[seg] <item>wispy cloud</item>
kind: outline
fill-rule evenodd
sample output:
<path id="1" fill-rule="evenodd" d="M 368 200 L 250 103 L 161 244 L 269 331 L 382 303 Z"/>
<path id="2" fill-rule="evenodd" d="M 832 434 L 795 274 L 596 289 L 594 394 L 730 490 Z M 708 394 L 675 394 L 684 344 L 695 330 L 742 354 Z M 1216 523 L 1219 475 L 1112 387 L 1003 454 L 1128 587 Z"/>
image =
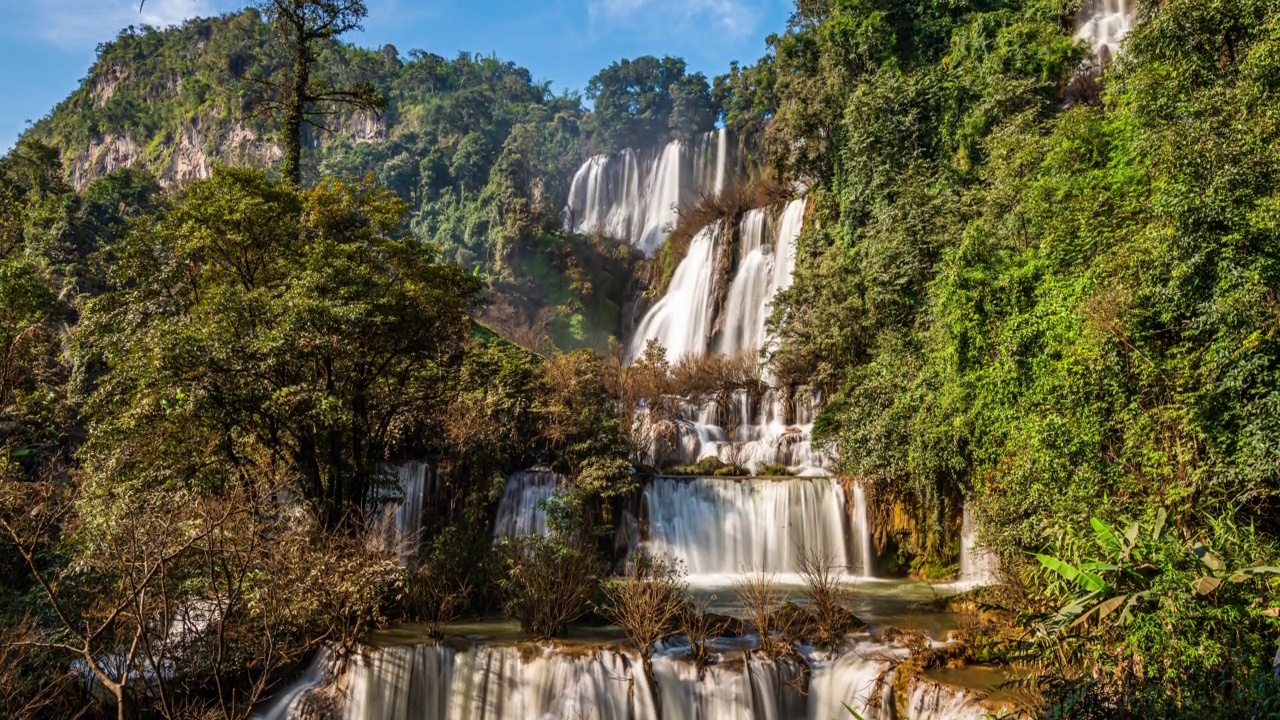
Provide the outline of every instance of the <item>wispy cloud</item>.
<path id="1" fill-rule="evenodd" d="M 592 23 L 623 27 L 636 31 L 658 33 L 683 33 L 695 30 L 721 32 L 730 39 L 739 39 L 754 32 L 761 19 L 760 7 L 750 0 L 589 0 L 589 12 Z"/>
<path id="2" fill-rule="evenodd" d="M 88 45 L 111 39 L 123 28 L 132 25 L 171 26 L 194 16 L 209 15 L 218 11 L 218 0 L 146 0 L 144 5 L 138 0 L 38 0 L 26 8 L 25 15 L 32 34 L 66 49 L 81 49 Z"/>

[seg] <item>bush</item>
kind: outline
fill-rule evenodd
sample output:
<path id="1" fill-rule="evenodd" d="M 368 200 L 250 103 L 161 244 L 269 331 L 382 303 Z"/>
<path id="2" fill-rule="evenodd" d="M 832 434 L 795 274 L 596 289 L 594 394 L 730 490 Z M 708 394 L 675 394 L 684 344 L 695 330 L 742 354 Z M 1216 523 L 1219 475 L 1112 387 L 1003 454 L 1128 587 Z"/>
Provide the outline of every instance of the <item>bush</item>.
<path id="1" fill-rule="evenodd" d="M 564 635 L 569 623 L 584 616 L 599 593 L 601 582 L 607 570 L 589 543 L 577 537 L 567 541 L 559 534 L 549 535 L 525 535 L 504 541 L 498 548 L 501 571 L 497 583 L 501 593 L 503 610 L 507 617 L 519 622 L 523 631 L 539 639 L 544 639 Z"/>
<path id="2" fill-rule="evenodd" d="M 678 562 L 662 558 L 652 558 L 645 554 L 638 554 L 632 558 L 627 576 L 609 582 L 604 587 L 605 600 L 602 609 L 605 616 L 624 630 L 641 656 L 646 676 L 652 679 L 651 655 L 653 645 L 677 630 L 683 610 L 689 603 L 688 588 L 681 578 L 683 574 Z"/>

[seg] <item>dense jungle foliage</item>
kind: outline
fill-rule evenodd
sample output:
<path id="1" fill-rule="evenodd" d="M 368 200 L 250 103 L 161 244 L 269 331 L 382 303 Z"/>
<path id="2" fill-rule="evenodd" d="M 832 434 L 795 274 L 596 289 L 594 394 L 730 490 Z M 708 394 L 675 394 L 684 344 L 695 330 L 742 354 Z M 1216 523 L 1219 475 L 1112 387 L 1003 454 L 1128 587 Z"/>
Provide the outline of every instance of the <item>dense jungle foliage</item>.
<path id="1" fill-rule="evenodd" d="M 1196 582 L 1224 568 L 1274 564 L 1280 531 L 1277 314 L 1280 141 L 1280 7 L 1264 0 L 1144 2 L 1117 63 L 1098 71 L 1068 34 L 1078 2 L 897 2 L 804 0 L 762 64 L 736 73 L 746 109 L 729 122 L 765 122 L 773 156 L 793 175 L 810 179 L 812 200 L 796 278 L 774 318 L 783 343 L 773 359 L 784 373 L 818 382 L 834 392 L 820 419 L 820 434 L 837 449 L 844 471 L 871 483 L 880 502 L 906 504 L 932 532 L 914 539 L 917 553 L 945 556 L 955 552 L 948 522 L 963 497 L 973 500 L 985 540 L 1001 559 L 1008 603 L 1027 615 L 1064 605 L 1077 617 L 1105 602 L 1097 615 L 1070 629 L 1085 643 L 1045 630 L 1079 701 L 1066 716 L 1225 717 L 1274 713 L 1275 582 L 1262 575 L 1235 575 L 1230 601 Z M 1121 622 L 1111 583 L 1068 577 L 1090 560 L 1131 572 L 1136 556 L 1110 552 L 1090 517 L 1121 527 L 1167 514 L 1167 530 L 1131 592 L 1140 592 Z M 1220 559 L 1207 564 L 1189 550 L 1196 546 Z M 771 118 L 752 112 L 764 94 Z"/>
<path id="2" fill-rule="evenodd" d="M 501 612 L 541 638 L 598 609 L 611 615 L 615 519 L 634 496 L 653 439 L 632 408 L 660 409 L 676 392 L 725 393 L 725 379 L 760 384 L 759 368 L 727 363 L 672 369 L 657 348 L 629 368 L 605 351 L 619 334 L 641 260 L 624 244 L 564 233 L 558 212 L 583 157 L 727 126 L 810 197 L 794 283 L 777 301 L 768 363 L 774 378 L 826 391 L 817 429 L 845 475 L 866 485 L 875 513 L 909 519 L 881 547 L 924 576 L 955 563 L 961 505 L 973 508 L 1002 582 L 973 596 L 984 618 L 958 650 L 971 660 L 1020 664 L 1037 714 L 1061 718 L 1276 717 L 1280 490 L 1280 257 L 1280 9 L 1270 0 L 1146 0 L 1117 61 L 1100 68 L 1071 34 L 1079 0 L 803 0 L 762 59 L 710 80 L 675 58 L 623 59 L 598 73 L 582 96 L 554 94 L 526 70 L 494 58 L 324 44 L 316 65 L 326 83 L 371 83 L 387 100 L 381 117 L 341 110 L 305 134 L 301 187 L 279 180 L 273 91 L 289 68 L 269 24 L 254 10 L 166 30 L 131 29 L 104 47 L 82 88 L 32 128 L 0 164 L 0 717 L 244 717 L 322 645 L 350 649 L 370 630 L 401 619 L 438 624 L 461 613 Z M 510 471 L 543 464 L 567 477 L 571 492 L 549 509 L 555 533 L 492 548 L 493 511 Z M 384 534 L 395 486 L 387 466 L 424 458 L 436 473 L 425 545 L 407 564 Z M 669 568 L 637 572 L 669 596 Z M 687 472 L 740 474 L 724 466 Z"/>

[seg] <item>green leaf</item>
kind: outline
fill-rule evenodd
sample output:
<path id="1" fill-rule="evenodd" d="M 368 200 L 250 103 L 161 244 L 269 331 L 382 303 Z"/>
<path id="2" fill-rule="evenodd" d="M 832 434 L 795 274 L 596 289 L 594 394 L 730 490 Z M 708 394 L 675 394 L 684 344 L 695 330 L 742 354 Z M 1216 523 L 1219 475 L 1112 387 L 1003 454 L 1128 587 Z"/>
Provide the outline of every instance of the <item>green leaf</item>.
<path id="1" fill-rule="evenodd" d="M 842 703 L 848 712 L 857 720 L 865 720 L 864 716 L 863 716 L 855 710 L 847 703 Z"/>
<path id="2" fill-rule="evenodd" d="M 1117 565 L 1109 563 L 1097 562 L 1086 562 L 1079 565 L 1079 570 L 1098 571 L 1115 571 L 1119 569 Z"/>
<path id="3" fill-rule="evenodd" d="M 1118 558 L 1122 553 L 1122 547 L 1120 539 L 1117 533 L 1112 528 L 1099 518 L 1093 517 L 1090 521 L 1095 533 L 1097 539 L 1104 551 L 1108 553 L 1111 558 Z"/>
<path id="4" fill-rule="evenodd" d="M 1197 594 L 1204 596 L 1212 594 L 1221 585 L 1222 580 L 1213 576 L 1202 576 L 1193 583 L 1193 587 Z"/>
<path id="5" fill-rule="evenodd" d="M 1137 538 L 1140 531 L 1139 523 L 1135 521 L 1129 527 L 1125 536 L 1125 553 L 1127 554 L 1131 553 L 1136 544 Z"/>
<path id="6" fill-rule="evenodd" d="M 1276 574 L 1280 574 L 1280 567 L 1272 566 L 1252 566 L 1238 569 L 1236 572 L 1240 574 L 1251 575 Z"/>
<path id="7" fill-rule="evenodd" d="M 1037 554 L 1036 559 L 1047 568 L 1057 573 L 1069 581 L 1081 586 L 1090 591 L 1100 590 L 1105 584 L 1098 576 L 1090 573 L 1084 572 L 1061 560 L 1047 555 Z"/>
<path id="8" fill-rule="evenodd" d="M 1223 570 L 1225 566 L 1223 562 L 1205 546 L 1201 545 L 1193 548 L 1192 552 L 1207 568 L 1215 572 Z"/>
<path id="9" fill-rule="evenodd" d="M 1167 518 L 1167 512 L 1164 508 L 1160 508 L 1157 512 L 1155 522 L 1152 531 L 1151 539 L 1154 541 L 1158 540 L 1166 522 Z"/>

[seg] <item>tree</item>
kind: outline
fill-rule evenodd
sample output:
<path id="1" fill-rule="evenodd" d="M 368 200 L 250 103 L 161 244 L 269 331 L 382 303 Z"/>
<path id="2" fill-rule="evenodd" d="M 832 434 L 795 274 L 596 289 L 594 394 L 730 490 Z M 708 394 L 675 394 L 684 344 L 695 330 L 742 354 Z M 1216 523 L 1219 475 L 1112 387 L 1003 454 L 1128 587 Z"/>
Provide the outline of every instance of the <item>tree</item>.
<path id="1" fill-rule="evenodd" d="M 400 235 L 404 206 L 392 193 L 368 185 L 328 180 L 303 193 L 258 171 L 217 169 L 211 179 L 190 184 L 161 218 L 140 222 L 120 244 L 116 281 L 121 289 L 89 303 L 81 346 L 83 359 L 105 368 L 85 407 L 91 436 L 83 457 L 90 471 L 113 472 L 119 485 L 151 486 L 162 475 L 209 483 L 209 458 L 200 455 L 153 475 L 148 461 L 157 443 L 185 442 L 209 449 L 240 478 L 282 462 L 297 475 L 300 495 L 312 504 L 325 527 L 351 526 L 380 499 L 386 465 L 400 432 L 442 406 L 451 374 L 470 334 L 480 281 L 455 266 L 438 262 L 434 249 Z"/>
<path id="2" fill-rule="evenodd" d="M 593 121 L 595 134 L 591 142 L 598 151 L 611 152 L 628 147 L 645 147 L 665 142 L 670 139 L 685 139 L 714 128 L 715 114 L 712 109 L 710 85 L 702 73 L 687 74 L 684 59 L 670 57 L 644 56 L 633 60 L 623 59 L 600 71 L 589 81 L 586 94 L 594 103 Z"/>
<path id="3" fill-rule="evenodd" d="M 379 111 L 385 106 L 385 99 L 371 83 L 364 82 L 348 87 L 335 87 L 321 81 L 312 74 L 318 60 L 318 46 L 353 30 L 361 29 L 361 21 L 368 15 L 364 0 L 262 0 L 263 8 L 287 45 L 292 56 L 293 66 L 284 98 L 276 108 L 281 116 L 285 161 L 284 176 L 296 185 L 301 184 L 301 151 L 304 126 L 310 126 L 322 130 L 328 130 L 316 117 L 335 114 L 340 106 L 350 106 L 362 111 Z"/>

